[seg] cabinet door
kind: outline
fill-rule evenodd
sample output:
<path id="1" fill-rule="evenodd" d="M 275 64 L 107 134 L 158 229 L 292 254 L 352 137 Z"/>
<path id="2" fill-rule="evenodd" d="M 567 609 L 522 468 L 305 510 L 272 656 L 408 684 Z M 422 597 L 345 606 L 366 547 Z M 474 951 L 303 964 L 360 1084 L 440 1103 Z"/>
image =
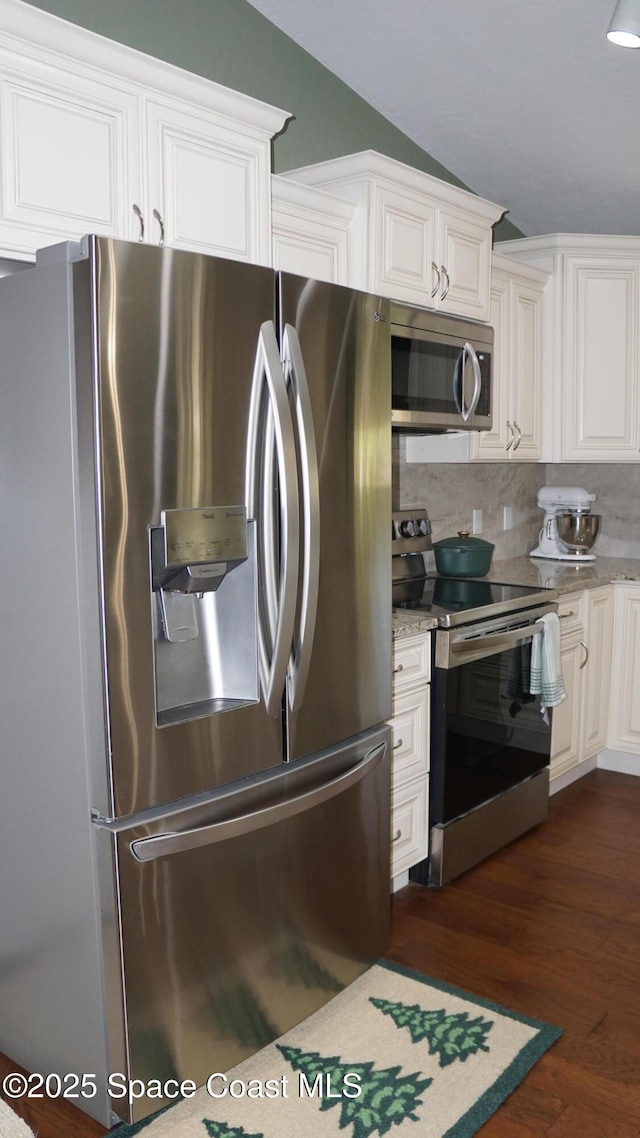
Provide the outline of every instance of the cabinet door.
<path id="1" fill-rule="evenodd" d="M 566 344 L 563 449 L 563 460 L 636 461 L 640 458 L 638 416 L 639 269 L 627 260 L 608 257 L 602 261 L 578 257 L 566 257 Z"/>
<path id="2" fill-rule="evenodd" d="M 510 288 L 509 279 L 498 273 L 494 273 L 491 290 L 491 303 L 489 320 L 494 329 L 494 348 L 492 360 L 492 427 L 490 431 L 472 432 L 473 458 L 498 461 L 506 461 L 514 442 L 514 433 L 511 427 L 511 394 L 509 380 L 509 356 Z"/>
<path id="3" fill-rule="evenodd" d="M 423 306 L 434 307 L 433 294 L 438 284 L 438 269 L 433 267 L 436 262 L 436 231 L 437 209 L 427 200 L 398 191 L 384 185 L 376 185 L 374 189 L 373 228 L 373 259 L 374 271 L 370 289 L 383 295 Z"/>
<path id="4" fill-rule="evenodd" d="M 512 393 L 511 417 L 516 438 L 510 455 L 515 461 L 534 461 L 540 459 L 542 452 L 542 291 L 515 279 L 511 284 L 510 325 L 512 339 L 510 361 L 512 374 L 508 383 Z"/>
<path id="5" fill-rule="evenodd" d="M 6 253 L 30 257 L 39 248 L 88 233 L 127 238 L 134 236 L 131 202 L 140 198 L 140 104 L 137 96 L 115 82 L 95 81 L 80 63 L 73 70 L 2 50 L 0 54 L 0 137 L 2 172 L 0 215 L 0 245 Z"/>
<path id="6" fill-rule="evenodd" d="M 170 104 L 149 99 L 146 104 L 148 168 L 147 208 L 149 215 L 149 232 L 160 234 L 159 221 L 153 219 L 153 209 L 162 216 L 165 243 L 174 247 L 257 263 L 270 264 L 270 215 L 269 142 L 222 125 L 215 117 L 197 113 L 196 109 L 184 111 Z"/>
<path id="7" fill-rule="evenodd" d="M 581 689 L 582 672 L 581 667 L 585 657 L 582 629 L 563 638 L 561 652 L 562 673 L 567 697 L 563 702 L 553 709 L 550 774 L 551 779 L 568 771 L 578 763 L 580 743 Z"/>
<path id="8" fill-rule="evenodd" d="M 612 748 L 640 754 L 640 586 L 614 585 L 614 618 L 610 718 L 608 745 Z"/>
<path id="9" fill-rule="evenodd" d="M 303 186 L 278 176 L 271 176 L 272 200 L 271 224 L 273 268 L 314 279 L 349 285 L 350 227 L 355 210 L 353 205 L 310 187 Z"/>
<path id="10" fill-rule="evenodd" d="M 491 269 L 491 230 L 489 226 L 483 226 L 462 214 L 451 211 L 440 210 L 438 221 L 438 264 L 441 275 L 441 288 L 434 301 L 441 310 L 484 321 L 488 320 L 490 307 Z"/>
<path id="11" fill-rule="evenodd" d="M 580 760 L 591 757 L 606 747 L 608 729 L 613 622 L 613 591 L 611 587 L 586 591 L 587 615 L 585 637 L 587 656 L 583 669 L 583 697 L 582 736 L 580 752 Z"/>

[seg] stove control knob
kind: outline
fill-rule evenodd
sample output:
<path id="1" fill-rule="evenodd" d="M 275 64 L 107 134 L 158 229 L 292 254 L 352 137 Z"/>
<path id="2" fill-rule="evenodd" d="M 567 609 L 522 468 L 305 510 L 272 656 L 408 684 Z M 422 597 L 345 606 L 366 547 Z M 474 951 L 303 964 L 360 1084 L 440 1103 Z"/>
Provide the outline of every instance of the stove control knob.
<path id="1" fill-rule="evenodd" d="M 406 520 L 401 523 L 400 528 L 400 532 L 402 537 L 409 538 L 415 536 L 415 524 L 413 520 Z"/>
<path id="2" fill-rule="evenodd" d="M 417 531 L 418 535 L 423 536 L 428 535 L 429 531 L 428 523 L 426 519 L 422 518 L 417 520 Z"/>

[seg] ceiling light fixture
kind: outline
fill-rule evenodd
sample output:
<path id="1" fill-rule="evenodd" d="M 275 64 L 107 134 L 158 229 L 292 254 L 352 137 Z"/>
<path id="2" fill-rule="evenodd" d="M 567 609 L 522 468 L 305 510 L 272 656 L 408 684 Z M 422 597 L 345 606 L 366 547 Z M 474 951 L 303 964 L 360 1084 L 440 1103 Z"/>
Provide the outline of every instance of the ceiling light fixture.
<path id="1" fill-rule="evenodd" d="M 640 0 L 618 0 L 613 15 L 606 37 L 613 43 L 621 47 L 640 48 Z"/>

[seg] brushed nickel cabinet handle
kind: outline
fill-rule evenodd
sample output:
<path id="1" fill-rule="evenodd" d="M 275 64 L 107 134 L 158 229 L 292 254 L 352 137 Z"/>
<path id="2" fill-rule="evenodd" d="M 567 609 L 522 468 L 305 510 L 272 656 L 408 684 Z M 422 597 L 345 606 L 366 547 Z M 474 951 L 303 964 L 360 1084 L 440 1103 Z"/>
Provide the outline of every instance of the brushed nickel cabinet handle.
<path id="1" fill-rule="evenodd" d="M 393 669 L 393 674 L 395 674 L 399 673 L 403 671 L 403 664 L 399 664 L 398 666 Z"/>
<path id="2" fill-rule="evenodd" d="M 517 440 L 514 446 L 514 452 L 517 450 L 522 440 L 522 432 L 519 426 L 515 420 L 514 421 L 513 425 L 518 434 Z"/>
<path id="3" fill-rule="evenodd" d="M 398 740 L 393 744 L 393 748 L 391 749 L 395 750 L 398 749 L 403 746 L 403 740 L 402 738 L 398 738 Z"/>
<path id="4" fill-rule="evenodd" d="M 589 657 L 589 650 L 587 645 L 584 640 L 581 640 L 580 643 L 583 648 L 585 652 L 585 657 L 583 661 L 580 666 L 581 671 L 586 665 L 588 661 Z"/>
<path id="5" fill-rule="evenodd" d="M 505 449 L 508 451 L 512 448 L 515 440 L 515 435 L 513 426 L 511 422 L 507 420 L 507 426 L 511 433 L 511 438 Z"/>
<path id="6" fill-rule="evenodd" d="M 160 235 L 159 246 L 164 246 L 165 242 L 165 232 L 163 220 L 161 215 L 157 209 L 153 209 L 153 217 L 158 221 L 160 228 Z"/>
<path id="7" fill-rule="evenodd" d="M 135 202 L 132 207 L 134 213 L 137 217 L 139 221 L 140 229 L 138 240 L 139 242 L 143 242 L 145 229 L 144 218 L 141 209 Z"/>
<path id="8" fill-rule="evenodd" d="M 399 840 L 402 835 L 402 833 L 401 829 L 398 829 L 394 834 L 393 839 L 392 837 L 392 842 L 397 842 L 395 841 Z"/>
<path id="9" fill-rule="evenodd" d="M 441 277 L 440 272 L 436 263 L 432 261 L 432 269 L 435 274 L 436 278 L 435 283 L 430 295 L 433 299 L 440 288 Z"/>
<path id="10" fill-rule="evenodd" d="M 441 273 L 444 278 L 446 283 L 441 295 L 440 299 L 443 300 L 445 299 L 449 291 L 450 285 L 450 278 L 445 266 L 441 266 Z"/>

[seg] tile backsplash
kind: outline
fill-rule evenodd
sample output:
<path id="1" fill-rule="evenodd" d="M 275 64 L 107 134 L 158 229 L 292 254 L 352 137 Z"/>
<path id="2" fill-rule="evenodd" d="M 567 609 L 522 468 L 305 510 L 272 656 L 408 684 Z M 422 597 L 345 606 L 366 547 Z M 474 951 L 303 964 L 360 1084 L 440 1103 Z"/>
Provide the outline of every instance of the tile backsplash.
<path id="1" fill-rule="evenodd" d="M 482 537 L 495 544 L 494 561 L 528 554 L 537 543 L 543 515 L 537 504 L 538 489 L 545 484 L 582 487 L 598 495 L 592 511 L 603 516 L 595 551 L 602 556 L 640 557 L 640 464 L 436 463 L 409 463 L 405 461 L 403 436 L 394 433 L 393 452 L 393 507 L 401 509 L 419 506 L 427 507 L 432 523 L 434 541 L 454 535 L 461 529 L 472 531 L 473 510 L 482 510 Z M 503 529 L 504 507 L 511 507 L 511 529 Z"/>
<path id="2" fill-rule="evenodd" d="M 594 552 L 603 556 L 614 556 L 640 558 L 640 463 L 609 464 L 592 463 L 588 464 L 549 464 L 546 468 L 546 477 L 549 484 L 579 486 L 597 495 L 591 511 L 603 516 Z"/>

